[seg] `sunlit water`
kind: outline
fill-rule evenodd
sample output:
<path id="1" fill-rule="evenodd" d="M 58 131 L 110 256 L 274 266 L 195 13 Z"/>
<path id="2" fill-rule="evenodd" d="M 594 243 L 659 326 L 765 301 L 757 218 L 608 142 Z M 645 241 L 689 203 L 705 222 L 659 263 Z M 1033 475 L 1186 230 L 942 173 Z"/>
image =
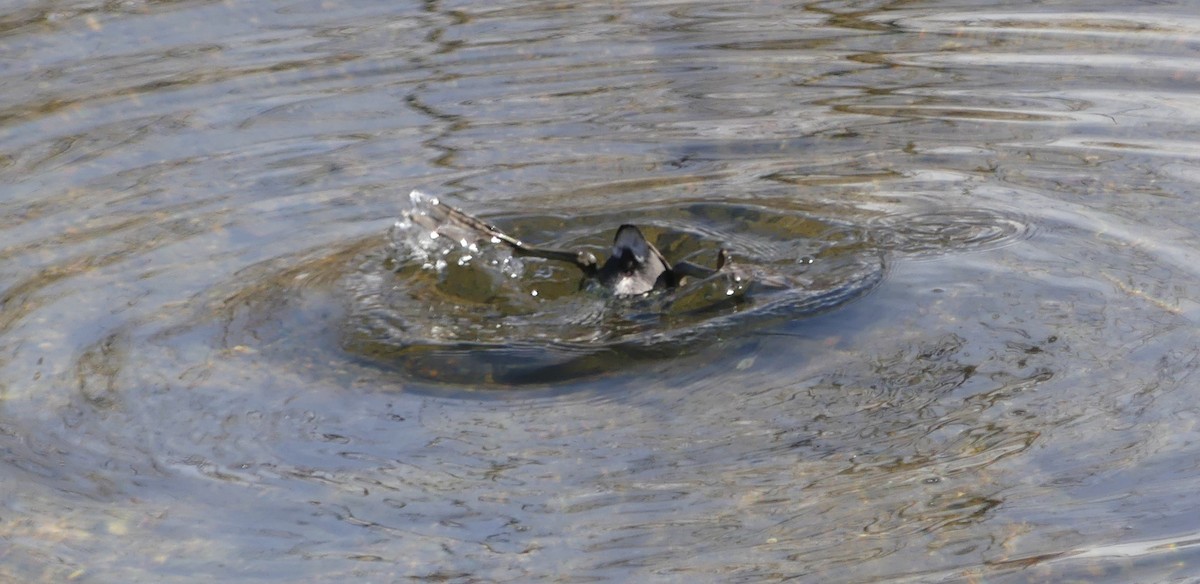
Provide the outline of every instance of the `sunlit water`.
<path id="1" fill-rule="evenodd" d="M 785 581 L 1193 582 L 1200 580 L 1198 339 L 1200 140 L 1200 22 L 1194 4 L 710 3 L 463 3 L 145 2 L 19 2 L 0 11 L 0 580 L 62 582 L 599 581 Z M 665 252 L 710 263 L 716 247 L 789 276 L 793 295 L 819 289 L 856 291 L 815 306 L 766 298 L 770 318 L 746 318 L 746 305 L 651 322 L 571 321 L 604 300 L 568 293 L 573 275 L 533 262 L 484 274 L 516 275 L 511 283 L 478 280 L 480 272 L 428 271 L 398 253 L 394 226 L 418 187 L 535 242 L 603 249 L 617 224 L 640 223 Z M 456 357 L 414 358 L 412 346 L 455 345 Z M 533 297 L 541 281 L 556 292 Z"/>

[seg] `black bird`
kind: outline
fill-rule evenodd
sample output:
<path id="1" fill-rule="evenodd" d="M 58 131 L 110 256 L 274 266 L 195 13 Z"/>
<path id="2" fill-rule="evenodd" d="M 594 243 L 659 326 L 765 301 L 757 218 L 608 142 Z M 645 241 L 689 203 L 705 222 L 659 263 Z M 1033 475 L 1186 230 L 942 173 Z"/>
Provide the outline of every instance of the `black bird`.
<path id="1" fill-rule="evenodd" d="M 682 284 L 685 277 L 701 279 L 713 276 L 726 266 L 728 257 L 725 250 L 719 250 L 717 268 L 710 269 L 684 261 L 671 265 L 657 248 L 648 242 L 637 227 L 627 224 L 621 225 L 617 230 L 610 255 L 601 267 L 592 252 L 584 250 L 568 251 L 531 246 L 501 231 L 497 227 L 431 198 L 425 213 L 407 212 L 409 219 L 434 233 L 441 227 L 452 227 L 474 233 L 477 238 L 506 244 L 518 255 L 568 262 L 577 266 L 585 275 L 581 287 L 589 280 L 595 280 L 616 296 L 639 296 L 653 291 L 674 289 Z"/>
<path id="2" fill-rule="evenodd" d="M 620 226 L 614 238 L 611 254 L 595 276 L 602 286 L 610 290 L 617 296 L 636 296 L 655 290 L 675 288 L 679 283 L 679 279 L 660 251 L 647 241 L 639 229 L 633 225 L 625 224 Z"/>

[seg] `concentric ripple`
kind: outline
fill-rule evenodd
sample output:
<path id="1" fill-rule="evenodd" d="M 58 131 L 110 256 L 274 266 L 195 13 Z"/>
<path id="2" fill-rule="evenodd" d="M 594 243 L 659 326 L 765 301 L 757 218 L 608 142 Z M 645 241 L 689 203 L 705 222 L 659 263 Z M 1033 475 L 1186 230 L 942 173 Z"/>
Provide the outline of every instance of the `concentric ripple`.
<path id="1" fill-rule="evenodd" d="M 638 212 L 599 211 L 570 217 L 529 215 L 495 219 L 501 228 L 528 241 L 563 249 L 585 248 L 603 258 L 615 227 L 635 217 L 645 233 L 673 262 L 681 259 L 712 266 L 719 247 L 730 251 L 734 263 L 728 277 L 665 294 L 631 300 L 611 299 L 580 291 L 577 268 L 535 258 L 514 258 L 504 247 L 453 240 L 440 247 L 412 223 L 399 222 L 393 231 L 390 249 L 367 255 L 346 284 L 352 299 L 345 328 L 344 349 L 350 354 L 422 379 L 476 385 L 536 384 L 617 370 L 641 360 L 674 356 L 756 326 L 817 314 L 864 295 L 882 280 L 884 262 L 865 231 L 827 219 L 758 205 L 731 203 L 684 203 Z"/>
<path id="2" fill-rule="evenodd" d="M 874 222 L 875 236 L 889 252 L 917 258 L 939 256 L 949 253 L 984 250 L 1003 246 L 1028 238 L 1033 232 L 1032 224 L 1013 213 L 983 208 L 948 208 L 931 211 L 883 216 Z"/>

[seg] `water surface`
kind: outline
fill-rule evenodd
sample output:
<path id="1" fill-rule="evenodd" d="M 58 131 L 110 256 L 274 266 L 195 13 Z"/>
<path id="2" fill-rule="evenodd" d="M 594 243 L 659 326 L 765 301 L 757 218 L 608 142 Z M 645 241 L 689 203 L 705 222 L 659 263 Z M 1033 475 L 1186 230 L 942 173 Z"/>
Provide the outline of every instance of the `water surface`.
<path id="1" fill-rule="evenodd" d="M 1199 579 L 1197 369 L 1200 22 L 1191 3 L 1061 3 L 1000 6 L 969 2 L 510 3 L 28 2 L 0 11 L 0 350 L 0 580 L 53 582 L 507 581 L 1194 581 Z M 468 372 L 449 380 L 360 349 L 368 298 L 389 315 L 420 309 L 399 296 L 389 232 L 416 187 L 539 241 L 579 241 L 601 250 L 616 224 L 641 221 L 664 248 L 692 228 L 694 248 L 731 242 L 758 249 L 736 220 L 746 208 L 761 213 L 748 226 L 776 225 L 772 256 L 810 257 L 812 274 L 845 241 L 866 242 L 886 266 L 868 290 L 829 307 L 726 329 L 645 359 L 611 359 L 521 388 Z M 447 325 L 438 311 L 419 323 Z"/>

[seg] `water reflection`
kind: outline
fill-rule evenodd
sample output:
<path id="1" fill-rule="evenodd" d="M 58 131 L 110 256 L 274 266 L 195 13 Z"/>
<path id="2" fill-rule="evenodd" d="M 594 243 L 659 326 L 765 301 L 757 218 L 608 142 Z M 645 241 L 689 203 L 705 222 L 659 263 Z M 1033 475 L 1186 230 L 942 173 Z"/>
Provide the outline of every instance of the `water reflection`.
<path id="1" fill-rule="evenodd" d="M 468 581 L 699 579 L 846 582 L 889 580 L 1161 580 L 1193 577 L 1195 526 L 1196 223 L 1194 5 L 1108 3 L 1040 8 L 935 4 L 585 3 L 569 6 L 203 2 L 31 3 L 0 13 L 5 101 L 0 107 L 0 459 L 0 581 L 272 581 L 423 578 Z M 747 325 L 700 327 L 696 343 L 670 339 L 654 357 L 623 368 L 607 353 L 532 387 L 481 392 L 478 362 L 396 365 L 400 346 L 461 338 L 466 330 L 445 322 L 445 293 L 429 275 L 398 278 L 387 234 L 411 188 L 437 192 L 531 240 L 602 247 L 617 224 L 638 222 L 675 255 L 727 245 L 763 262 L 785 261 L 806 290 L 838 289 L 848 272 L 820 271 L 874 257 L 871 294 L 821 310 L 788 309 Z M 536 338 L 545 321 L 528 320 L 485 340 L 494 346 Z M 523 344 L 520 360 L 555 359 L 542 343 Z M 519 285 L 561 277 L 530 263 Z M 499 309 L 483 301 L 465 324 L 487 323 Z M 545 318 L 535 303 L 503 312 Z M 403 304 L 418 282 L 430 301 Z M 801 272 L 795 259 L 822 259 Z"/>

